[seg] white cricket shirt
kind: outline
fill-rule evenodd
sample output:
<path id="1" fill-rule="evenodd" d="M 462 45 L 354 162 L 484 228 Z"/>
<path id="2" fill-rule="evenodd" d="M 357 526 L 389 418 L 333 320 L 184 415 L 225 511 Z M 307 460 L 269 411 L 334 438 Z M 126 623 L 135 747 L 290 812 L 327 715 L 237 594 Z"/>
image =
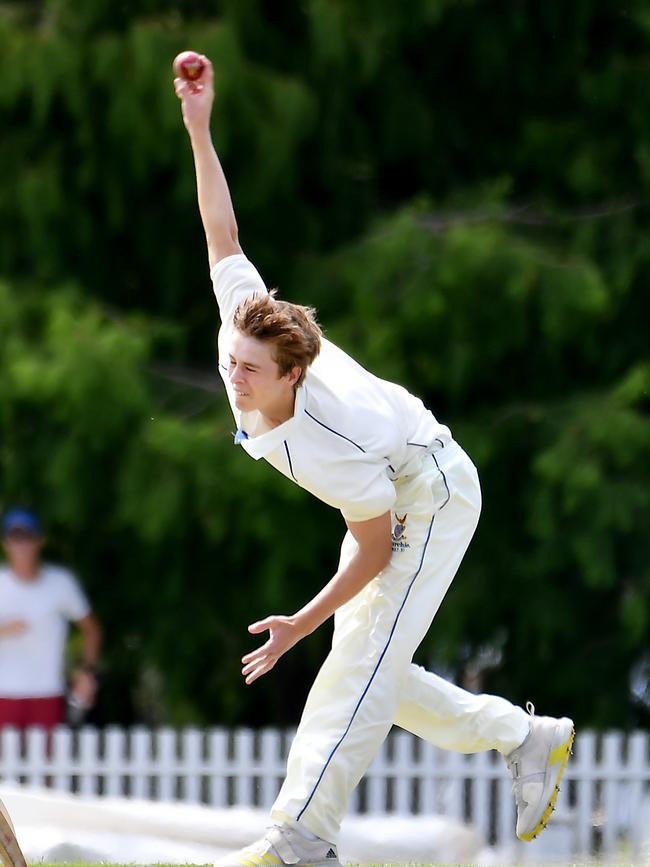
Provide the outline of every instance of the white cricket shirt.
<path id="1" fill-rule="evenodd" d="M 266 286 L 252 263 L 242 253 L 221 259 L 210 272 L 222 322 L 218 341 L 220 370 L 238 429 L 249 436 L 240 445 L 255 460 L 263 458 L 287 477 L 324 502 L 340 510 L 348 521 L 363 521 L 379 516 L 392 508 L 396 498 L 395 480 L 418 472 L 424 454 L 437 444 L 446 444 L 452 438 L 449 429 L 439 423 L 421 401 L 402 387 L 374 376 L 330 341 L 323 339 L 319 356 L 308 369 L 303 383 L 297 388 L 293 417 L 271 430 L 255 435 L 261 426 L 259 412 L 244 413 L 236 408 L 234 391 L 228 376 L 229 351 L 233 317 L 238 304 L 253 294 L 267 292 Z"/>
<path id="2" fill-rule="evenodd" d="M 90 605 L 73 575 L 65 569 L 50 565 L 43 565 L 38 577 L 32 581 L 21 580 L 6 566 L 0 567 L 0 625 L 19 620 L 26 621 L 29 627 L 24 633 L 14 636 L 0 636 L 0 698 L 34 698 L 60 696 L 65 692 L 64 662 L 68 623 L 82 619 L 90 613 Z"/>

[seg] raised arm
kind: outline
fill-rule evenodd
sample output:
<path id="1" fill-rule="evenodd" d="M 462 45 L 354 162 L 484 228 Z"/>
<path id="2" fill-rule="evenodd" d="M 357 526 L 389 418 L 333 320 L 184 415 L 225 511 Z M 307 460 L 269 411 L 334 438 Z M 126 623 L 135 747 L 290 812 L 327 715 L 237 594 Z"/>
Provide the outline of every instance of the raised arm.
<path id="1" fill-rule="evenodd" d="M 242 252 L 238 239 L 238 229 L 227 182 L 211 138 L 210 121 L 214 96 L 212 63 L 202 55 L 205 67 L 198 83 L 191 83 L 178 77 L 174 81 L 175 91 L 181 102 L 183 120 L 189 134 L 195 165 L 199 209 L 205 231 L 210 269 L 223 257 Z"/>

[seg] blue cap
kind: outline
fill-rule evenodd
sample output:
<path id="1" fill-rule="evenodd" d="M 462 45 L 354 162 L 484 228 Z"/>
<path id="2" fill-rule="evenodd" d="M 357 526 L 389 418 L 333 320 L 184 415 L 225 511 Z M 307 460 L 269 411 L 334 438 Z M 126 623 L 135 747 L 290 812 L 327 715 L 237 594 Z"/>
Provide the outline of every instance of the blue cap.
<path id="1" fill-rule="evenodd" d="M 4 536 L 15 530 L 22 530 L 30 532 L 38 536 L 41 532 L 41 523 L 39 517 L 33 512 L 29 510 L 15 507 L 8 510 L 3 519 L 2 527 Z"/>

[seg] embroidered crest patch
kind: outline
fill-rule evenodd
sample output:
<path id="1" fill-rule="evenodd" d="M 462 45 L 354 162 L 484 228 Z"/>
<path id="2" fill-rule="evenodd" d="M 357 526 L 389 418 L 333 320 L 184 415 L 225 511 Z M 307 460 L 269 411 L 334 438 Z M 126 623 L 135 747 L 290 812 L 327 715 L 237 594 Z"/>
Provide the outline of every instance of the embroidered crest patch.
<path id="1" fill-rule="evenodd" d="M 393 552 L 404 550 L 410 547 L 409 543 L 406 540 L 406 521 L 409 513 L 406 513 L 402 516 L 395 514 L 395 523 L 391 534 L 392 540 L 392 546 Z"/>

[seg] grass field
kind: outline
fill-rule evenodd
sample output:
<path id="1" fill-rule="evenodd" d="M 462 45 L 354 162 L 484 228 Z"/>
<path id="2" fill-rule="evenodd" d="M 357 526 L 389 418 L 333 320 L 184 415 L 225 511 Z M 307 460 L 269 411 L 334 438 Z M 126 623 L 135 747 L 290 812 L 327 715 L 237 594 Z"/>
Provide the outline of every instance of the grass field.
<path id="1" fill-rule="evenodd" d="M 97 864 L 83 861 L 50 863 L 46 861 L 33 861 L 33 867 L 133 867 L 133 863 L 127 864 L 108 864 L 104 862 Z M 583 861 L 572 861 L 563 866 L 566 867 L 601 867 L 635 867 L 635 863 L 624 861 L 610 862 L 606 863 L 585 858 Z M 473 867 L 473 864 L 411 864 L 407 867 Z M 199 867 L 199 865 L 191 864 L 157 864 L 150 867 Z M 359 867 L 404 867 L 404 864 L 364 864 Z M 642 867 L 641 863 L 637 862 L 637 867 Z M 205 867 L 212 867 L 206 863 Z M 560 867 L 559 863 L 556 867 Z"/>
<path id="2" fill-rule="evenodd" d="M 86 862 L 39 862 L 32 862 L 33 867 L 134 867 L 133 861 L 125 864 L 113 864 L 105 862 L 98 863 Z M 563 867 L 646 867 L 638 863 L 626 862 L 622 861 L 608 865 L 593 859 L 585 859 L 578 861 L 567 862 Z M 475 867 L 469 863 L 464 865 L 454 862 L 454 864 L 417 864 L 413 863 L 408 865 L 400 864 L 375 864 L 353 865 L 351 867 Z M 196 864 L 181 865 L 177 864 L 171 865 L 157 863 L 149 867 L 203 867 Z M 213 867 L 207 864 L 204 867 Z M 562 866 L 556 863 L 556 867 Z"/>

